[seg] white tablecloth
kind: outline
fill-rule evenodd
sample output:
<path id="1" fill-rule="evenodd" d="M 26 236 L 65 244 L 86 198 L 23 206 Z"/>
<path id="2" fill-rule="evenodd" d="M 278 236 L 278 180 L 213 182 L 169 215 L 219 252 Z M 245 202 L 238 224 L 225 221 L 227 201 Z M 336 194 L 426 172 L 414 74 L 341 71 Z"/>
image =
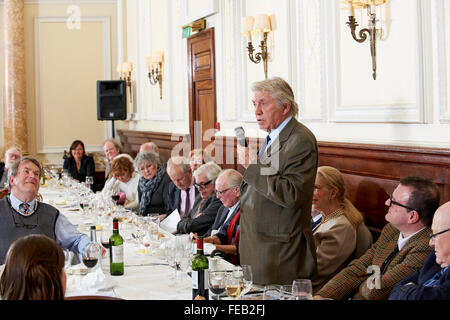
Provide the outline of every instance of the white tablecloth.
<path id="1" fill-rule="evenodd" d="M 107 255 L 102 261 L 102 268 L 107 278 L 115 282 L 115 284 L 112 289 L 96 292 L 96 293 L 85 291 L 81 288 L 81 284 L 83 275 L 73 274 L 68 274 L 66 296 L 87 295 L 103 295 L 135 300 L 192 300 L 191 279 L 186 273 L 183 277 L 179 276 L 175 287 L 173 277 L 174 271 L 161 256 L 155 257 L 148 254 L 132 240 L 131 234 L 132 224 L 124 222 L 120 224 L 119 228 L 120 232 L 124 238 L 124 275 L 120 276 L 111 276 L 109 273 L 109 259 Z M 83 232 L 88 233 L 90 224 L 95 223 L 92 218 L 83 214 L 79 207 L 71 206 L 64 198 L 63 190 L 59 187 L 50 187 L 41 187 L 40 192 L 43 197 L 43 201 L 53 205 Z M 218 268 L 230 270 L 233 265 L 223 260 L 219 260 Z M 164 232 L 160 230 L 167 237 L 173 237 L 173 235 Z"/>

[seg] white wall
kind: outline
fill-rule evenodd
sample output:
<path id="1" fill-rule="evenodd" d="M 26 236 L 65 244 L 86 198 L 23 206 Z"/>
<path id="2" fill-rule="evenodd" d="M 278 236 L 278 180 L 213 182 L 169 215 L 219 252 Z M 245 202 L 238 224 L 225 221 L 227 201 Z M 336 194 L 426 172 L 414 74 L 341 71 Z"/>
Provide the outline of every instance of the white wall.
<path id="1" fill-rule="evenodd" d="M 340 2 L 327 0 L 156 0 L 25 1 L 27 24 L 27 105 L 29 109 L 30 151 L 50 160 L 59 159 L 62 145 L 68 146 L 75 137 L 86 130 L 74 116 L 64 120 L 71 130 L 63 131 L 56 142 L 48 138 L 55 133 L 51 130 L 42 137 L 34 134 L 37 128 L 36 81 L 47 82 L 47 79 L 36 79 L 34 17 L 65 17 L 68 4 L 78 4 L 86 16 L 110 17 L 110 79 L 118 79 L 115 67 L 118 61 L 132 61 L 135 66 L 133 77 L 134 103 L 129 105 L 129 121 L 116 121 L 116 128 L 162 132 L 189 133 L 186 39 L 181 36 L 182 26 L 195 18 L 207 15 L 207 27 L 215 27 L 217 114 L 222 129 L 219 134 L 233 135 L 234 126 L 243 125 L 249 136 L 265 136 L 257 128 L 252 110 L 250 87 L 252 82 L 264 78 L 262 64 L 256 65 L 248 60 L 246 39 L 240 35 L 242 17 L 265 12 L 273 16 L 275 29 L 271 35 L 271 54 L 268 68 L 270 76 L 281 76 L 291 83 L 300 106 L 300 120 L 312 129 L 319 141 L 329 141 L 450 148 L 450 81 L 447 67 L 450 63 L 450 4 L 444 0 L 389 0 L 380 10 L 384 34 L 382 39 L 377 41 L 377 80 L 372 79 L 369 43 L 356 43 L 351 37 L 346 21 L 347 12 L 340 9 Z M 166 58 L 163 73 L 163 98 L 159 98 L 159 87 L 150 85 L 147 77 L 146 56 L 157 50 L 163 50 Z M 97 133 L 90 147 L 99 150 L 101 141 L 110 134 L 109 123 L 104 123 L 103 135 Z M 77 112 L 79 106 L 69 103 L 64 106 L 69 114 Z M 64 74 L 61 78 L 81 79 L 79 74 Z M 89 105 L 95 107 L 94 97 L 85 92 Z M 2 50 L 0 56 L 0 72 L 4 67 Z M 54 122 L 51 118 L 40 125 L 47 126 Z M 3 145 L 3 133 L 0 133 L 0 144 Z M 88 49 L 80 46 L 80 54 Z M 357 12 L 358 23 L 363 15 Z M 4 11 L 0 0 L 0 15 Z M 41 110 L 52 110 L 44 105 Z"/>
<path id="2" fill-rule="evenodd" d="M 269 76 L 281 76 L 291 83 L 301 108 L 299 119 L 312 129 L 319 141 L 329 141 L 439 147 L 450 148 L 450 111 L 447 94 L 450 88 L 446 66 L 450 62 L 449 37 L 450 5 L 442 0 L 388 0 L 386 4 L 378 8 L 384 34 L 377 42 L 377 80 L 373 80 L 370 52 L 368 41 L 361 45 L 352 39 L 347 24 L 347 11 L 341 9 L 338 1 L 318 0 L 243 0 L 217 0 L 217 13 L 207 17 L 207 27 L 215 27 L 217 104 L 217 115 L 224 135 L 233 135 L 233 127 L 242 124 L 250 136 L 265 136 L 257 129 L 252 111 L 250 84 L 263 78 L 263 66 L 254 64 L 247 59 L 246 40 L 240 35 L 241 21 L 244 16 L 265 13 L 272 15 L 275 21 L 269 66 Z M 144 56 L 155 50 L 164 49 L 167 58 L 164 76 L 164 97 L 161 101 L 156 87 L 138 83 L 142 90 L 138 99 L 136 120 L 122 126 L 138 130 L 188 133 L 188 109 L 186 57 L 186 40 L 180 37 L 186 9 L 200 12 L 213 1 L 192 0 L 163 1 L 153 0 L 140 6 L 145 9 L 144 18 L 155 22 L 141 33 L 141 37 L 133 47 Z M 357 11 L 356 17 L 360 23 L 364 15 Z M 127 1 L 129 7 L 136 1 Z M 135 13 L 136 19 L 144 19 Z"/>

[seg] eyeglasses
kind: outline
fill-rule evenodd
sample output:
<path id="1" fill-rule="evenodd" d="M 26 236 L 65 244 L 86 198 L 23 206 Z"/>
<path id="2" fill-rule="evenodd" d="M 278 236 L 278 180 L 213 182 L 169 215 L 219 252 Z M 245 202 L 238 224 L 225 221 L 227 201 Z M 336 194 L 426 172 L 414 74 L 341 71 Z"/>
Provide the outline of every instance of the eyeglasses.
<path id="1" fill-rule="evenodd" d="M 194 183 L 195 187 L 200 188 L 204 188 L 212 182 L 212 180 L 209 180 L 209 181 L 201 183 Z"/>
<path id="2" fill-rule="evenodd" d="M 223 194 L 227 191 L 233 188 L 237 187 L 238 186 L 233 186 L 231 187 L 230 187 L 226 189 L 219 191 L 220 190 L 216 190 L 216 195 L 218 196 Z"/>
<path id="3" fill-rule="evenodd" d="M 410 211 L 414 211 L 413 210 L 417 211 L 417 210 L 402 204 L 394 200 L 393 201 L 392 193 L 390 196 L 390 202 L 389 207 L 393 204 L 404 208 Z"/>
<path id="4" fill-rule="evenodd" d="M 429 237 L 431 240 L 435 240 L 437 236 L 447 232 L 450 231 L 450 228 L 436 233 L 434 234 L 430 234 Z"/>

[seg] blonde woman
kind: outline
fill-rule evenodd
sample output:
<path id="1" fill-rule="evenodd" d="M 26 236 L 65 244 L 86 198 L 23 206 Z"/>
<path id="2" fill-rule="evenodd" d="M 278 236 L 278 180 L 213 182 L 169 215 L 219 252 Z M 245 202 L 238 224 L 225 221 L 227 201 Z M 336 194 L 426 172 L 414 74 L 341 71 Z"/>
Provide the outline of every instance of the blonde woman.
<path id="1" fill-rule="evenodd" d="M 316 248 L 318 274 L 313 280 L 314 291 L 319 290 L 325 283 L 346 266 L 356 250 L 357 242 L 358 228 L 364 224 L 362 215 L 346 197 L 346 188 L 344 179 L 340 171 L 332 167 L 326 166 L 320 166 L 317 172 L 312 203 L 312 209 L 321 212 L 323 217 L 321 223 L 314 228 L 313 232 Z"/>

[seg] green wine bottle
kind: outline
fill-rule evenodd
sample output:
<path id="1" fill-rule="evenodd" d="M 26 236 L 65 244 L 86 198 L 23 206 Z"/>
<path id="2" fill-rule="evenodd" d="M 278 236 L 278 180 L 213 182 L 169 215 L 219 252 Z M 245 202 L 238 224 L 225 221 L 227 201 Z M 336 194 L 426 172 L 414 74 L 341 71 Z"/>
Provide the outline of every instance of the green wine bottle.
<path id="1" fill-rule="evenodd" d="M 119 233 L 119 223 L 117 218 L 113 218 L 113 233 L 109 239 L 110 249 L 110 275 L 124 275 L 124 262 L 123 241 L 123 237 Z"/>
<path id="2" fill-rule="evenodd" d="M 194 257 L 192 261 L 192 284 L 193 300 L 209 300 L 209 293 L 208 286 L 209 288 L 208 273 L 209 263 L 207 258 L 203 252 L 203 237 L 197 237 L 197 253 Z"/>

